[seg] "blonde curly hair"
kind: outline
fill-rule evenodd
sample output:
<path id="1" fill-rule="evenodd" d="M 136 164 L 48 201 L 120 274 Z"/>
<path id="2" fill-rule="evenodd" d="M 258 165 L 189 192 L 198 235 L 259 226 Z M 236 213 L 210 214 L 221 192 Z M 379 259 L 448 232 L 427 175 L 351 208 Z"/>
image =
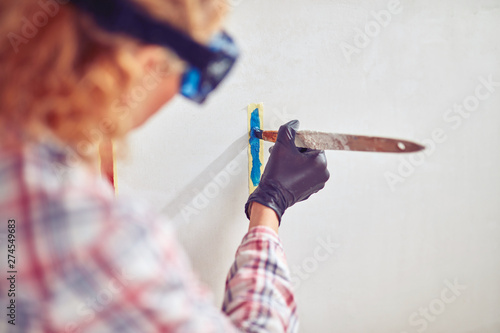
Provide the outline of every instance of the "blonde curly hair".
<path id="1" fill-rule="evenodd" d="M 48 131 L 73 148 L 85 159 L 95 159 L 84 147 L 85 143 L 97 144 L 104 139 L 122 139 L 130 127 L 130 117 L 126 117 L 127 95 L 135 84 L 145 75 L 133 57 L 134 50 L 142 43 L 131 38 L 107 32 L 98 27 L 88 15 L 80 11 L 67 0 L 1 0 L 0 6 L 0 128 L 16 129 L 35 140 Z M 219 28 L 227 7 L 225 0 L 132 0 L 153 16 L 167 22 L 201 42 L 205 42 L 214 31 Z M 169 70 L 179 70 L 181 62 L 171 51 L 165 50 L 165 67 Z"/>

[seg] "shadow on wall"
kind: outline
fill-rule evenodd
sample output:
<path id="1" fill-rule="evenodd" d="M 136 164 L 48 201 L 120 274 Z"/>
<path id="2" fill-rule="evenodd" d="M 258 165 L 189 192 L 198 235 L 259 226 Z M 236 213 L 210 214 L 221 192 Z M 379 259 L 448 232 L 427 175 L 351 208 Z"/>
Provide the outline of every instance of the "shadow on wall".
<path id="1" fill-rule="evenodd" d="M 227 187 L 230 182 L 232 177 L 239 175 L 245 168 L 239 162 L 235 160 L 240 153 L 247 148 L 248 142 L 248 132 L 235 141 L 204 170 L 196 177 L 183 189 L 179 193 L 177 197 L 168 203 L 160 212 L 165 214 L 173 221 L 177 223 L 189 223 L 192 218 L 200 214 L 200 211 L 206 208 L 211 200 L 217 196 L 223 188 Z"/>

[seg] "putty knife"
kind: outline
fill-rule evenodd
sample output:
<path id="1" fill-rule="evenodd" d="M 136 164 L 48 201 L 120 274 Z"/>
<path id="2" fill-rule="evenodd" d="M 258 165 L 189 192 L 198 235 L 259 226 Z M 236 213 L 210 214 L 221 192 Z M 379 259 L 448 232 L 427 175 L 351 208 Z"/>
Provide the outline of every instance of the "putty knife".
<path id="1" fill-rule="evenodd" d="M 300 148 L 306 148 L 322 150 L 336 150 L 359 151 L 376 152 L 399 153 L 406 153 L 417 152 L 426 148 L 419 144 L 410 141 L 390 138 L 366 136 L 343 134 L 308 131 L 297 131 L 295 142 L 296 146 Z M 263 140 L 271 142 L 276 142 L 278 131 L 262 130 L 255 127 L 252 131 L 251 135 Z"/>

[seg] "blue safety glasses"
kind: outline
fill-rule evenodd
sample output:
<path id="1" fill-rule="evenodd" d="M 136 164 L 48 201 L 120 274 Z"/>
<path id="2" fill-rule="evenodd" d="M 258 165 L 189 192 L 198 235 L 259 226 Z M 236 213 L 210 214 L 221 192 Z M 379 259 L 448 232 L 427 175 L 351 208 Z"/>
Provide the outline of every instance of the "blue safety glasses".
<path id="1" fill-rule="evenodd" d="M 70 0 L 73 4 L 90 14 L 98 25 L 109 32 L 122 33 L 135 38 L 147 44 L 154 44 L 167 47 L 174 51 L 179 57 L 188 63 L 188 67 L 183 76 L 181 87 L 181 94 L 186 97 L 198 103 L 203 103 L 210 92 L 214 90 L 230 71 L 238 57 L 239 52 L 233 40 L 224 32 L 217 33 L 207 47 L 193 40 L 187 35 L 164 22 L 152 17 L 140 7 L 128 0 Z"/>
<path id="2" fill-rule="evenodd" d="M 181 94 L 186 97 L 201 104 L 207 97 L 227 75 L 234 64 L 238 56 L 238 50 L 232 39 L 224 32 L 219 32 L 211 41 L 208 48 L 215 55 L 207 65 L 202 68 L 196 66 L 190 65 L 185 72 L 182 80 L 181 89 Z"/>

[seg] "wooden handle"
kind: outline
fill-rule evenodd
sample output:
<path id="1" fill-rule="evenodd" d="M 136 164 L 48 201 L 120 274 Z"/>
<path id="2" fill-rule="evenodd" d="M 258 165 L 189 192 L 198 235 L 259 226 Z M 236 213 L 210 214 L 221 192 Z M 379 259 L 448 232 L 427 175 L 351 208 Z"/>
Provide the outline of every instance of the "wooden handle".
<path id="1" fill-rule="evenodd" d="M 276 142 L 278 134 L 278 131 L 277 131 L 266 130 L 262 131 L 262 139 L 266 141 L 272 142 Z"/>

